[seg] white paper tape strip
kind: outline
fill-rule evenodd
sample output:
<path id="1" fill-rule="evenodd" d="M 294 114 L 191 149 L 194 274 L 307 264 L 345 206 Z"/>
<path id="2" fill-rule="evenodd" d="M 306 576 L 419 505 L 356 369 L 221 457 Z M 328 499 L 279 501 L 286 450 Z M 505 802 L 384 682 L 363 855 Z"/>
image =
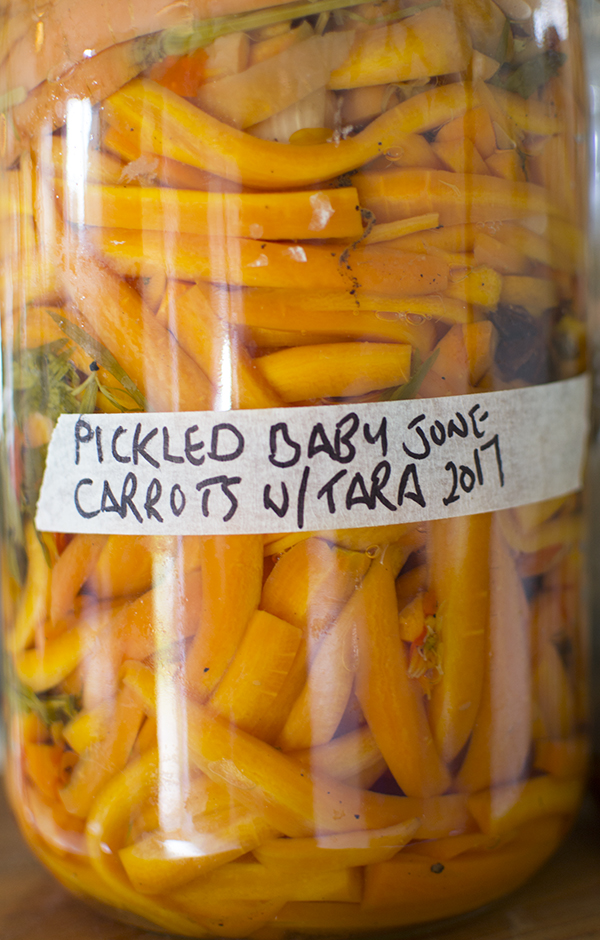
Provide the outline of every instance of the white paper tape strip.
<path id="1" fill-rule="evenodd" d="M 35 524 L 43 531 L 131 534 L 227 534 L 308 531 L 426 520 L 508 508 L 569 493 L 581 488 L 588 432 L 589 376 L 583 376 L 547 385 L 493 393 L 411 401 L 250 411 L 161 414 L 62 415 L 52 435 Z"/>

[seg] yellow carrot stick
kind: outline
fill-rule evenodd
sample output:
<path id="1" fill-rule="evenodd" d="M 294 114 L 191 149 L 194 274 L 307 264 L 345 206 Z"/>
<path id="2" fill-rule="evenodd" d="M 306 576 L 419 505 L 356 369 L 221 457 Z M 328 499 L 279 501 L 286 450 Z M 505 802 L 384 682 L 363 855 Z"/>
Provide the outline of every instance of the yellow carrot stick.
<path id="1" fill-rule="evenodd" d="M 227 807 L 225 811 L 209 813 L 201 821 L 196 818 L 194 826 L 190 831 L 163 832 L 159 831 L 151 833 L 119 851 L 119 858 L 134 888 L 144 894 L 169 893 L 200 875 L 205 876 L 211 871 L 249 852 L 273 833 L 257 814 L 249 812 L 243 808 L 233 812 Z"/>
<path id="2" fill-rule="evenodd" d="M 296 627 L 264 611 L 257 610 L 252 616 L 236 653 L 226 672 L 209 700 L 211 708 L 240 728 L 251 733 L 260 719 L 266 712 L 285 682 L 301 640 L 301 631 Z"/>
<path id="3" fill-rule="evenodd" d="M 153 554 L 150 546 L 144 536 L 130 536 L 110 535 L 106 541 L 95 567 L 87 579 L 86 585 L 99 599 L 139 594 L 151 588 L 153 574 Z"/>
<path id="4" fill-rule="evenodd" d="M 503 279 L 493 267 L 481 266 L 471 271 L 458 273 L 451 278 L 451 282 L 446 292 L 448 296 L 469 304 L 476 304 L 486 307 L 495 307 L 500 299 L 503 286 Z"/>
<path id="5" fill-rule="evenodd" d="M 419 819 L 413 819 L 385 829 L 313 838 L 268 840 L 253 851 L 258 861 L 272 871 L 283 870 L 298 870 L 298 866 L 307 866 L 314 871 L 331 871 L 389 860 L 413 837 L 419 828 Z"/>
<path id="6" fill-rule="evenodd" d="M 449 784 L 449 775 L 437 752 L 428 723 L 419 687 L 414 681 L 408 678 L 406 654 L 398 633 L 397 612 L 394 577 L 385 564 L 375 559 L 366 577 L 374 593 L 379 595 L 379 603 L 366 609 L 364 615 L 357 624 L 358 640 L 358 664 L 356 692 L 374 737 L 390 769 L 403 791 L 410 796 L 433 796 L 444 792 Z"/>
<path id="7" fill-rule="evenodd" d="M 83 709 L 67 724 L 63 731 L 63 735 L 68 744 L 77 754 L 81 754 L 94 744 L 105 738 L 110 729 L 110 724 L 115 703 L 106 700 L 93 709 Z"/>
<path id="8" fill-rule="evenodd" d="M 203 410 L 209 406 L 211 395 L 210 386 L 206 377 L 184 352 L 170 344 L 168 333 L 145 306 L 136 292 L 111 271 L 82 249 L 79 243 L 75 251 L 67 251 L 61 273 L 63 284 L 71 299 L 100 340 L 113 354 L 136 385 L 145 395 L 150 408 L 160 411 L 183 410 Z"/>
<path id="9" fill-rule="evenodd" d="M 192 759 L 211 779 L 226 783 L 235 799 L 250 807 L 262 810 L 266 821 L 275 829 L 293 837 L 331 832 L 355 831 L 361 829 L 382 828 L 415 816 L 414 812 L 407 816 L 404 798 L 387 796 L 349 788 L 329 777 L 311 774 L 303 765 L 262 741 L 228 725 L 205 708 L 190 701 L 188 707 L 189 746 Z"/>
<path id="10" fill-rule="evenodd" d="M 88 613 L 79 615 L 67 621 L 67 628 L 56 637 L 46 642 L 39 650 L 34 648 L 23 651 L 16 658 L 15 666 L 18 678 L 35 692 L 45 691 L 57 685 L 69 675 L 89 652 L 99 634 L 106 629 L 111 620 L 111 610 L 92 610 Z"/>
<path id="11" fill-rule="evenodd" d="M 343 31 L 312 36 L 281 51 L 275 55 L 236 74 L 227 76 L 201 86 L 195 100 L 199 107 L 220 120 L 237 128 L 247 128 L 267 119 L 327 85 L 333 70 L 344 63 L 354 40 L 354 31 Z"/>
<path id="12" fill-rule="evenodd" d="M 487 666 L 481 703 L 467 754 L 457 779 L 459 787 L 471 792 L 510 782 L 520 777 L 529 753 L 531 720 L 531 680 L 529 657 L 528 621 L 529 613 L 527 601 L 512 555 L 495 525 L 491 537 L 490 558 L 490 612 Z"/>
<path id="13" fill-rule="evenodd" d="M 249 137 L 241 131 L 229 127 L 165 89 L 149 81 L 136 80 L 106 100 L 103 110 L 110 124 L 142 136 L 157 154 L 170 157 L 246 185 L 272 189 L 306 185 L 334 177 L 363 165 L 389 149 L 399 135 L 422 132 L 440 125 L 462 113 L 477 102 L 471 87 L 458 83 L 447 85 L 413 97 L 386 112 L 370 124 L 354 138 L 325 144 L 305 145 L 282 144 Z"/>
<path id="14" fill-rule="evenodd" d="M 243 348 L 236 348 L 232 353 L 231 348 L 234 342 L 223 321 L 216 316 L 212 309 L 210 288 L 195 286 L 178 296 L 167 297 L 157 314 L 157 320 L 170 330 L 184 350 L 211 380 L 217 397 L 223 386 L 231 388 L 231 401 L 224 404 L 237 408 L 251 408 L 276 407 L 282 404 L 281 400 L 270 387 Z M 222 372 L 228 366 L 234 374 L 226 376 Z"/>
<path id="15" fill-rule="evenodd" d="M 407 345 L 376 343 L 333 343 L 322 345 L 291 348 L 272 353 L 255 360 L 259 371 L 285 402 L 290 402 L 327 397 L 339 397 L 365 394 L 370 391 L 401 385 L 407 381 L 410 373 L 411 347 Z"/>
<path id="16" fill-rule="evenodd" d="M 188 654 L 186 665 L 186 682 L 195 695 L 205 700 L 218 684 L 235 653 L 247 627 L 249 620 L 259 604 L 262 586 L 263 558 L 261 535 L 215 536 L 202 538 L 201 559 L 203 594 L 199 628 Z"/>
<path id="17" fill-rule="evenodd" d="M 432 689 L 429 714 L 435 740 L 442 757 L 450 763 L 469 738 L 477 715 L 482 694 L 489 606 L 489 547 L 491 515 L 485 514 L 433 521 L 429 526 L 429 544 L 430 584 L 437 598 L 436 630 L 440 635 L 440 680 Z"/>
<path id="18" fill-rule="evenodd" d="M 221 231 L 224 236 L 272 240 L 338 238 L 356 239 L 362 235 L 363 227 L 356 191 L 351 187 L 334 190 L 263 194 L 206 192 L 197 190 L 144 187 L 102 186 L 89 183 L 85 190 L 85 220 L 88 225 L 115 228 L 172 231 L 196 235 L 209 235 Z M 68 199 L 65 204 L 68 213 L 75 209 Z"/>
<path id="19" fill-rule="evenodd" d="M 491 154 L 486 160 L 486 165 L 489 171 L 494 175 L 504 179 L 516 182 L 525 182 L 527 178 L 524 171 L 519 151 L 510 149 L 511 150 L 499 150 Z"/>
<path id="20" fill-rule="evenodd" d="M 158 749 L 152 749 L 111 778 L 95 800 L 87 820 L 86 829 L 87 850 L 92 868 L 104 894 L 109 896 L 109 903 L 119 903 L 134 913 L 166 929 L 187 936 L 206 936 L 205 931 L 186 916 L 172 910 L 167 902 L 143 897 L 132 887 L 119 860 L 117 852 L 123 845 L 130 820 L 135 808 L 143 803 L 156 788 L 158 777 Z M 105 852 L 108 845 L 110 852 Z"/>
<path id="21" fill-rule="evenodd" d="M 538 739 L 535 744 L 534 767 L 555 777 L 570 777 L 585 776 L 589 763 L 589 756 L 590 747 L 588 738 L 584 735 L 578 735 L 565 740 Z"/>
<path id="22" fill-rule="evenodd" d="M 25 585 L 19 599 L 14 625 L 8 632 L 5 641 L 7 650 L 14 655 L 19 654 L 29 646 L 43 627 L 49 615 L 52 570 L 48 563 L 44 549 L 47 549 L 51 563 L 56 557 L 56 549 L 54 541 L 37 532 L 33 523 L 29 521 L 25 527 L 25 544 L 28 566 Z"/>
<path id="23" fill-rule="evenodd" d="M 316 747 L 311 747 L 290 753 L 294 758 L 317 772 L 324 772 L 337 779 L 344 780 L 353 774 L 369 769 L 381 760 L 381 754 L 368 725 L 340 736 L 323 745 Z"/>
<path id="24" fill-rule="evenodd" d="M 217 238 L 179 234 L 169 237 L 160 232 L 137 232 L 125 229 L 98 229 L 91 233 L 94 243 L 120 274 L 128 276 L 140 276 L 148 263 L 163 267 L 171 278 L 190 281 L 204 280 L 236 286 L 349 291 L 362 289 L 369 293 L 417 295 L 443 290 L 447 287 L 448 265 L 438 258 L 405 253 L 384 245 L 378 245 L 334 250 L 330 246 L 305 244 L 301 245 L 257 241 L 253 239 L 230 239 L 221 241 Z"/>
<path id="25" fill-rule="evenodd" d="M 72 610 L 76 596 L 94 568 L 107 541 L 107 536 L 79 534 L 72 539 L 58 559 L 52 570 L 50 595 L 50 616 L 54 623 L 66 616 Z"/>
<path id="26" fill-rule="evenodd" d="M 464 71 L 472 54 L 467 34 L 457 29 L 456 18 L 453 13 L 440 7 L 422 11 L 419 16 L 410 18 L 405 22 L 357 33 L 357 37 L 346 61 L 332 73 L 329 83 L 330 89 L 341 89 L 384 84 L 391 82 L 401 82 Z"/>
<path id="27" fill-rule="evenodd" d="M 232 323 L 276 330 L 288 330 L 317 329 L 336 334 L 344 330 L 354 338 L 368 338 L 409 343 L 417 348 L 430 339 L 431 330 L 422 323 L 416 324 L 406 318 L 410 313 L 420 317 L 462 321 L 467 319 L 468 310 L 465 305 L 436 294 L 419 297 L 394 297 L 390 295 L 368 294 L 360 290 L 351 295 L 345 292 L 331 291 L 316 292 L 253 288 L 242 292 L 214 293 L 215 312 Z M 375 317 L 376 312 L 385 315 Z"/>
<path id="28" fill-rule="evenodd" d="M 492 835 L 499 835 L 533 820 L 555 814 L 570 816 L 576 812 L 584 790 L 585 784 L 581 777 L 559 779 L 548 774 L 509 785 L 480 791 L 472 795 L 468 802 L 469 808 L 483 832 Z"/>
<path id="29" fill-rule="evenodd" d="M 128 687 L 124 687 L 117 695 L 110 721 L 110 730 L 105 738 L 92 744 L 81 756 L 71 776 L 69 783 L 60 792 L 61 799 L 68 812 L 84 819 L 88 814 L 95 797 L 106 782 L 125 767 L 144 716 L 144 710 L 134 691 Z"/>
<path id="30" fill-rule="evenodd" d="M 575 722 L 575 704 L 574 691 L 558 651 L 554 642 L 545 642 L 539 654 L 539 658 L 532 677 L 536 704 L 547 736 L 553 738 L 566 739 L 573 735 Z"/>
<path id="31" fill-rule="evenodd" d="M 288 717 L 277 742 L 285 750 L 295 750 L 323 745 L 330 741 L 338 726 L 347 704 L 353 684 L 356 665 L 354 652 L 356 641 L 356 624 L 359 619 L 366 616 L 366 608 L 371 604 L 378 605 L 379 599 L 371 594 L 371 581 L 367 576 L 352 596 L 320 644 L 310 666 L 306 682 Z"/>
<path id="32" fill-rule="evenodd" d="M 525 254 L 521 253 L 514 245 L 514 243 L 507 244 L 484 233 L 476 235 L 474 250 L 475 265 L 493 268 L 500 274 L 516 275 L 529 273 L 531 269 L 531 263 Z"/>
<path id="33" fill-rule="evenodd" d="M 559 246 L 552 241 L 547 235 L 543 236 L 522 225 L 511 223 L 505 223 L 499 228 L 495 238 L 504 244 L 509 245 L 526 256 L 534 260 L 569 273 L 577 273 L 577 259 L 574 252 L 569 250 L 569 239 L 565 231 L 564 243 Z"/>
<path id="34" fill-rule="evenodd" d="M 480 106 L 469 111 L 441 127 L 436 136 L 436 142 L 444 142 L 452 140 L 460 140 L 467 138 L 473 142 L 481 156 L 486 159 L 493 154 L 496 149 L 496 140 L 492 123 L 489 113 L 484 107 Z"/>
<path id="35" fill-rule="evenodd" d="M 557 115 L 556 110 L 532 97 L 526 98 L 501 88 L 489 84 L 488 88 L 496 103 L 514 124 L 522 131 L 529 134 L 551 136 L 564 132 L 564 123 Z"/>
<path id="36" fill-rule="evenodd" d="M 436 142 L 432 145 L 435 153 L 444 168 L 459 173 L 485 175 L 489 172 L 485 162 L 471 140 L 466 137 L 460 140 L 452 140 Z"/>
<path id="37" fill-rule="evenodd" d="M 405 219 L 394 222 L 374 225 L 362 241 L 362 245 L 384 242 L 418 232 L 430 229 L 435 229 L 439 223 L 439 213 L 429 213 L 411 218 Z"/>
<path id="38" fill-rule="evenodd" d="M 440 170 L 401 169 L 388 171 L 384 174 L 372 171 L 357 174 L 353 178 L 362 205 L 374 213 L 379 224 L 424 213 L 438 212 L 441 225 L 509 220 L 535 214 L 560 214 L 541 187 L 528 183 L 517 183 L 490 176 L 456 173 Z"/>
<path id="39" fill-rule="evenodd" d="M 564 825 L 561 820 L 552 817 L 540 824 L 534 823 L 523 829 L 518 838 L 495 850 L 482 850 L 457 856 L 444 862 L 442 870 L 431 864 L 431 859 L 404 851 L 391 861 L 371 866 L 367 869 L 363 908 L 376 917 L 380 908 L 395 910 L 396 918 L 405 923 L 430 920 L 432 905 L 441 916 L 450 916 L 488 902 L 514 889 L 536 870 L 552 854 L 564 833 Z"/>
<path id="40" fill-rule="evenodd" d="M 111 634 L 114 651 L 120 662 L 127 659 L 144 660 L 159 649 L 184 638 L 192 636 L 198 629 L 202 599 L 202 580 L 199 570 L 187 571 L 182 564 L 183 571 L 177 565 L 176 570 L 138 598 L 123 605 L 113 619 L 111 625 Z"/>

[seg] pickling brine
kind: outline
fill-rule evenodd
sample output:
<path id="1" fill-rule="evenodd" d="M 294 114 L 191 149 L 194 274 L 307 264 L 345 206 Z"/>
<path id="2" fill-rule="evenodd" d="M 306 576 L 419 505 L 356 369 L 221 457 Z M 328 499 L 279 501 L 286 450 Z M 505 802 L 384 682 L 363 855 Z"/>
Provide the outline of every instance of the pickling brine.
<path id="1" fill-rule="evenodd" d="M 569 829 L 582 794 L 588 754 L 581 458 L 585 445 L 584 392 L 569 413 L 559 407 L 585 380 L 585 100 L 576 8 L 535 0 L 379 0 L 116 2 L 11 0 L 3 5 L 0 62 L 0 218 L 3 409 L 2 462 L 2 594 L 8 685 L 8 786 L 14 810 L 31 848 L 65 886 L 129 920 L 179 936 L 278 938 L 391 930 L 472 910 L 514 890 L 545 862 Z M 522 393 L 543 386 L 532 417 L 555 422 L 528 454 Z M 263 446 L 252 457 L 238 410 Z M 59 432 L 70 420 L 76 435 L 61 457 Z M 35 523 L 43 480 L 48 524 Z M 424 483 L 431 461 L 440 460 L 439 482 Z M 254 479 L 253 506 L 239 494 Z M 525 443 L 507 451 L 518 430 Z M 72 488 L 66 462 L 80 475 Z"/>

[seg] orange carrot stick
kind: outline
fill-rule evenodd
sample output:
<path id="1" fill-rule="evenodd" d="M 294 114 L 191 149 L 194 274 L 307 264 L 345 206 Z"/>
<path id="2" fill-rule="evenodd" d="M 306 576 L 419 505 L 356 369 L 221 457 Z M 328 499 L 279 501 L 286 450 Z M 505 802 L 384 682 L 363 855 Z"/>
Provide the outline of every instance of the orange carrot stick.
<path id="1" fill-rule="evenodd" d="M 201 561 L 203 592 L 202 608 L 199 612 L 200 625 L 186 661 L 186 682 L 195 695 L 205 700 L 218 684 L 235 653 L 247 627 L 250 618 L 258 606 L 261 596 L 263 564 L 262 537 L 253 535 L 240 536 L 216 536 L 203 538 L 201 544 Z"/>
<path id="2" fill-rule="evenodd" d="M 438 258 L 406 253 L 381 245 L 334 250 L 331 246 L 301 245 L 257 241 L 253 239 L 237 239 L 221 241 L 216 238 L 179 234 L 169 237 L 160 232 L 135 232 L 125 229 L 95 229 L 93 233 L 94 243 L 120 274 L 138 277 L 149 263 L 164 267 L 169 277 L 187 281 L 202 280 L 239 286 L 321 290 L 356 290 L 384 294 L 422 295 L 447 288 L 448 265 Z"/>
<path id="3" fill-rule="evenodd" d="M 411 133 L 420 133 L 438 126 L 462 113 L 477 102 L 471 87 L 460 83 L 453 83 L 413 97 L 391 109 L 376 119 L 354 138 L 330 143 L 310 145 L 281 144 L 252 137 L 224 124 L 165 89 L 151 82 L 136 80 L 106 100 L 103 110 L 110 124 L 151 142 L 153 151 L 246 185 L 272 189 L 303 186 L 334 177 L 367 163 L 393 146 L 399 136 Z"/>
<path id="4" fill-rule="evenodd" d="M 531 718 L 531 684 L 528 630 L 528 606 L 522 583 L 517 573 L 514 561 L 503 538 L 494 525 L 491 544 L 490 589 L 490 613 L 488 659 L 481 704 L 465 760 L 458 776 L 459 787 L 469 791 L 482 790 L 486 787 L 508 783 L 519 778 L 529 753 Z"/>
<path id="5" fill-rule="evenodd" d="M 435 740 L 441 755 L 449 763 L 469 739 L 478 711 L 482 693 L 489 605 L 489 543 L 491 516 L 486 514 L 433 521 L 429 527 L 431 586 L 435 593 L 438 605 L 437 621 L 441 639 L 441 657 L 440 680 L 432 689 L 429 714 Z"/>
<path id="6" fill-rule="evenodd" d="M 76 595 L 95 567 L 107 541 L 108 536 L 80 534 L 74 537 L 60 556 L 52 569 L 51 586 L 50 617 L 54 623 L 64 617 L 72 610 Z"/>
<path id="7" fill-rule="evenodd" d="M 453 225 L 462 223 L 509 220 L 535 214 L 560 214 L 541 187 L 528 183 L 511 182 L 497 177 L 455 173 L 439 170 L 401 169 L 388 171 L 384 174 L 373 172 L 360 173 L 353 177 L 362 205 L 374 212 L 378 223 L 385 222 L 430 212 L 439 212 L 441 225 Z"/>
<path id="8" fill-rule="evenodd" d="M 252 616 L 236 653 L 219 684 L 210 699 L 210 707 L 241 729 L 251 733 L 258 722 L 266 712 L 285 682 L 301 640 L 301 633 L 298 628 L 264 611 L 258 610 Z"/>
<path id="9" fill-rule="evenodd" d="M 272 240 L 339 238 L 356 239 L 362 235 L 363 227 L 356 190 L 351 187 L 334 190 L 262 194 L 206 192 L 198 190 L 145 187 L 103 186 L 90 183 L 85 188 L 85 221 L 87 225 L 138 230 L 171 231 L 196 235 L 216 235 L 219 231 L 226 237 L 241 237 Z M 73 205 L 67 200 L 65 206 L 68 214 Z"/>
<path id="10" fill-rule="evenodd" d="M 114 355 L 130 377 L 145 395 L 151 409 L 160 411 L 181 410 L 203 410 L 209 406 L 212 395 L 207 377 L 183 351 L 173 347 L 167 332 L 143 303 L 136 292 L 106 267 L 84 251 L 78 243 L 76 250 L 67 252 L 61 273 L 64 286 L 76 306 L 102 342 Z"/>
<path id="11" fill-rule="evenodd" d="M 398 617 L 393 572 L 376 559 L 366 577 L 371 583 L 372 591 L 380 597 L 379 604 L 369 606 L 357 623 L 358 639 L 358 664 L 356 692 L 370 727 L 383 756 L 403 791 L 410 796 L 433 796 L 444 792 L 450 783 L 449 775 L 437 752 L 429 727 L 419 686 L 408 677 L 406 654 L 398 633 Z"/>
<path id="12" fill-rule="evenodd" d="M 332 343 L 315 346 L 300 346 L 272 353 L 255 360 L 257 367 L 266 380 L 276 391 L 284 401 L 290 402 L 327 397 L 362 395 L 374 390 L 400 385 L 407 381 L 410 373 L 411 347 L 405 345 L 377 343 L 356 343 Z"/>

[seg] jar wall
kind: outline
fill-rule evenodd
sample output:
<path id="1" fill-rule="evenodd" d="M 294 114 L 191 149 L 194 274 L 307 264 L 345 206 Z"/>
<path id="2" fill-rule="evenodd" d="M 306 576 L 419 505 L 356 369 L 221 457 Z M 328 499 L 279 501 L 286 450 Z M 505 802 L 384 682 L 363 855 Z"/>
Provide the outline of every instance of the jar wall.
<path id="1" fill-rule="evenodd" d="M 479 404 L 543 386 L 547 413 L 585 372 L 585 98 L 576 10 L 564 4 L 471 0 L 410 6 L 399 0 L 357 4 L 322 1 L 262 7 L 246 0 L 164 7 L 144 2 L 90 9 L 14 2 L 5 9 L 0 85 L 3 95 L 0 215 L 3 395 L 3 595 L 8 691 L 8 781 L 13 809 L 34 852 L 74 892 L 175 935 L 278 938 L 290 933 L 334 935 L 398 928 L 463 913 L 509 893 L 544 863 L 568 830 L 582 796 L 588 753 L 582 497 L 577 485 L 559 487 L 544 460 L 522 480 L 522 500 L 481 503 L 483 485 L 500 490 L 524 470 L 501 456 Z M 251 412 L 255 428 L 271 430 L 271 464 L 283 472 L 271 489 L 256 472 L 257 507 L 274 521 L 270 532 L 239 504 L 233 459 L 213 437 L 199 440 L 205 411 L 230 431 L 235 411 Z M 93 452 L 99 468 L 66 502 L 49 446 L 59 418 L 77 423 L 70 462 Z M 361 423 L 364 405 L 389 405 L 393 414 L 421 400 L 397 468 L 385 424 Z M 437 514 L 419 487 L 420 462 L 465 440 L 467 463 L 443 463 Z M 193 515 L 184 492 L 160 482 L 171 465 L 198 471 Z M 382 454 L 370 478 L 350 467 L 359 440 Z M 282 483 L 301 449 L 306 462 L 299 493 Z M 36 508 L 47 459 L 45 516 L 54 525 L 36 528 Z M 316 406 L 307 449 L 294 440 L 295 427 Z M 519 430 L 520 412 L 507 404 L 503 441 Z M 190 412 L 192 418 L 178 439 L 174 414 Z M 316 466 L 330 469 L 318 493 Z M 158 416 L 148 436 L 142 413 Z"/>

